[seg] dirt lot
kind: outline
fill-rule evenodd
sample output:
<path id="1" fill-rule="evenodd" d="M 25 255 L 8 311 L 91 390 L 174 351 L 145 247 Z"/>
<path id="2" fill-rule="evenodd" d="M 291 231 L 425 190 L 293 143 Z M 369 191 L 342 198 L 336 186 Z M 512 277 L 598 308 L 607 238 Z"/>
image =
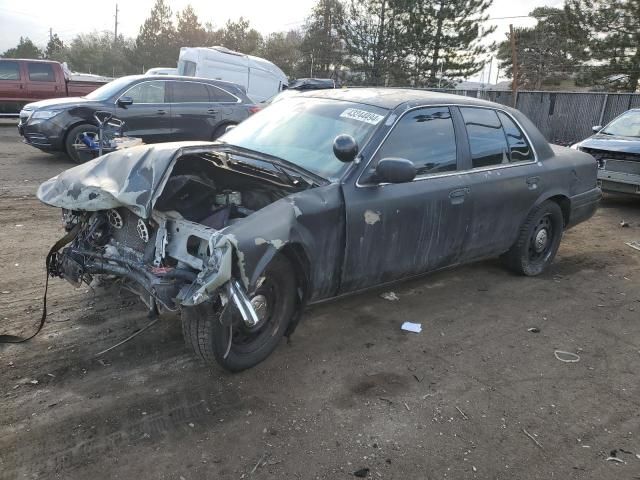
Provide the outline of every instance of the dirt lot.
<path id="1" fill-rule="evenodd" d="M 206 478 L 307 479 L 349 479 L 359 469 L 370 468 L 369 477 L 384 479 L 625 479 L 640 478 L 640 321 L 640 254 L 623 243 L 640 239 L 640 201 L 608 198 L 595 218 L 567 233 L 552 269 L 538 279 L 511 276 L 496 260 L 456 269 L 393 287 L 400 300 L 389 302 L 373 292 L 316 307 L 308 312 L 289 345 L 283 342 L 274 354 L 258 367 L 235 376 L 200 364 L 183 346 L 178 318 L 169 317 L 139 337 L 98 360 L 93 356 L 148 323 L 143 307 L 132 298 L 73 288 L 62 280 L 51 280 L 49 321 L 41 334 L 28 344 L 0 347 L 0 478 L 107 478 L 202 479 Z M 0 311 L 0 333 L 28 332 L 39 319 L 44 278 L 43 262 L 47 249 L 61 234 L 58 210 L 41 205 L 33 195 L 39 182 L 70 166 L 66 159 L 41 153 L 21 144 L 12 125 L 0 127 Z M 563 363 L 554 357 L 554 349 L 580 354 L 579 363 Z M 422 334 L 401 332 L 402 321 L 422 322 Z M 606 461 L 613 449 L 621 462 Z M 631 228 L 618 226 L 623 218 Z"/>

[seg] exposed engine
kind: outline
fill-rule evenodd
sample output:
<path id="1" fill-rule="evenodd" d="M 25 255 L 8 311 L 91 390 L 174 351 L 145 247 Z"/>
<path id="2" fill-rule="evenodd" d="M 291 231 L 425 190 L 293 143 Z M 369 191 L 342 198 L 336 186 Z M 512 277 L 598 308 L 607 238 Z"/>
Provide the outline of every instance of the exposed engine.
<path id="1" fill-rule="evenodd" d="M 218 167 L 206 158 L 194 157 L 178 163 L 174 168 L 155 204 L 151 217 L 145 220 L 125 207 L 93 212 L 74 212 L 63 209 L 63 221 L 68 232 L 80 223 L 76 239 L 59 254 L 51 273 L 62 277 L 75 284 L 91 282 L 94 275 L 100 275 L 103 281 L 115 282 L 136 293 L 153 309 L 156 305 L 172 311 L 178 308 L 177 299 L 185 297 L 186 291 L 198 287 L 196 280 L 224 269 L 230 269 L 230 252 L 228 247 L 217 245 L 218 232 L 289 193 L 285 188 L 261 179 Z"/>

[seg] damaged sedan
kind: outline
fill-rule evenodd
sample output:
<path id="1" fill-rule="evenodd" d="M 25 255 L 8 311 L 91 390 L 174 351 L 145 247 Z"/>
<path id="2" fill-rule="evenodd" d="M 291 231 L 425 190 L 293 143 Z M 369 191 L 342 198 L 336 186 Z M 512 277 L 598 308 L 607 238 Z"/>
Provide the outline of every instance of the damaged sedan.
<path id="1" fill-rule="evenodd" d="M 564 230 L 592 217 L 600 198 L 594 158 L 583 152 L 549 145 L 539 132 L 519 111 L 476 99 L 415 90 L 391 89 L 345 89 L 308 92 L 273 104 L 226 133 L 217 143 L 172 143 L 136 147 L 106 155 L 66 171 L 39 186 L 38 197 L 43 203 L 62 208 L 67 245 L 57 250 L 48 263 L 49 273 L 77 284 L 97 279 L 136 292 L 154 314 L 179 310 L 186 344 L 207 362 L 216 362 L 232 372 L 250 368 L 266 358 L 284 336 L 292 334 L 306 305 L 483 258 L 501 256 L 508 267 L 523 275 L 539 275 L 554 260 Z"/>

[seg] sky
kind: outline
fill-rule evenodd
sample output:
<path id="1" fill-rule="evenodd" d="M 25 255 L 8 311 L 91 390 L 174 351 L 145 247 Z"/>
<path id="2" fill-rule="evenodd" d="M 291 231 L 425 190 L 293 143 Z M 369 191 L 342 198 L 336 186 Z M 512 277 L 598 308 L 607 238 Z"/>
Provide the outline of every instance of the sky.
<path id="1" fill-rule="evenodd" d="M 65 42 L 70 41 L 77 33 L 106 30 L 113 31 L 116 3 L 119 9 L 118 31 L 126 36 L 135 37 L 154 4 L 155 0 L 101 0 L 93 3 L 82 0 L 0 0 L 0 53 L 16 45 L 20 36 L 27 36 L 38 45 L 43 47 L 47 44 L 50 27 Z M 317 0 L 167 0 L 174 13 L 189 4 L 193 6 L 202 23 L 211 22 L 217 27 L 221 27 L 230 19 L 235 20 L 241 16 L 250 21 L 253 27 L 263 34 L 301 27 Z M 534 24 L 533 20 L 525 18 L 502 18 L 525 15 L 538 6 L 561 6 L 563 0 L 495 0 L 489 11 L 489 16 L 496 19 L 489 22 L 499 27 L 490 40 L 500 41 L 504 39 L 510 22 L 517 26 L 526 26 Z M 488 79 L 488 68 L 472 80 Z M 494 63 L 491 78 L 495 82 L 496 68 Z"/>

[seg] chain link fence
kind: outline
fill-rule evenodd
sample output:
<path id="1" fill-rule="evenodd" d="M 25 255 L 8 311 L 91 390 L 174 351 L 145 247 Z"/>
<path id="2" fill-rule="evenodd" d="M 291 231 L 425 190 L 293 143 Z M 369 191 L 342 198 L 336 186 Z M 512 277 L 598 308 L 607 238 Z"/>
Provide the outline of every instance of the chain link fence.
<path id="1" fill-rule="evenodd" d="M 592 127 L 596 125 L 605 125 L 618 115 L 632 108 L 640 108 L 640 94 L 615 93 L 567 92 L 532 91 L 518 91 L 516 101 L 516 108 L 526 115 L 540 130 L 549 142 L 564 145 L 569 145 L 584 139 L 592 134 Z M 436 91 L 484 99 L 505 105 L 513 106 L 512 93 L 508 91 L 472 90 L 439 89 Z"/>

